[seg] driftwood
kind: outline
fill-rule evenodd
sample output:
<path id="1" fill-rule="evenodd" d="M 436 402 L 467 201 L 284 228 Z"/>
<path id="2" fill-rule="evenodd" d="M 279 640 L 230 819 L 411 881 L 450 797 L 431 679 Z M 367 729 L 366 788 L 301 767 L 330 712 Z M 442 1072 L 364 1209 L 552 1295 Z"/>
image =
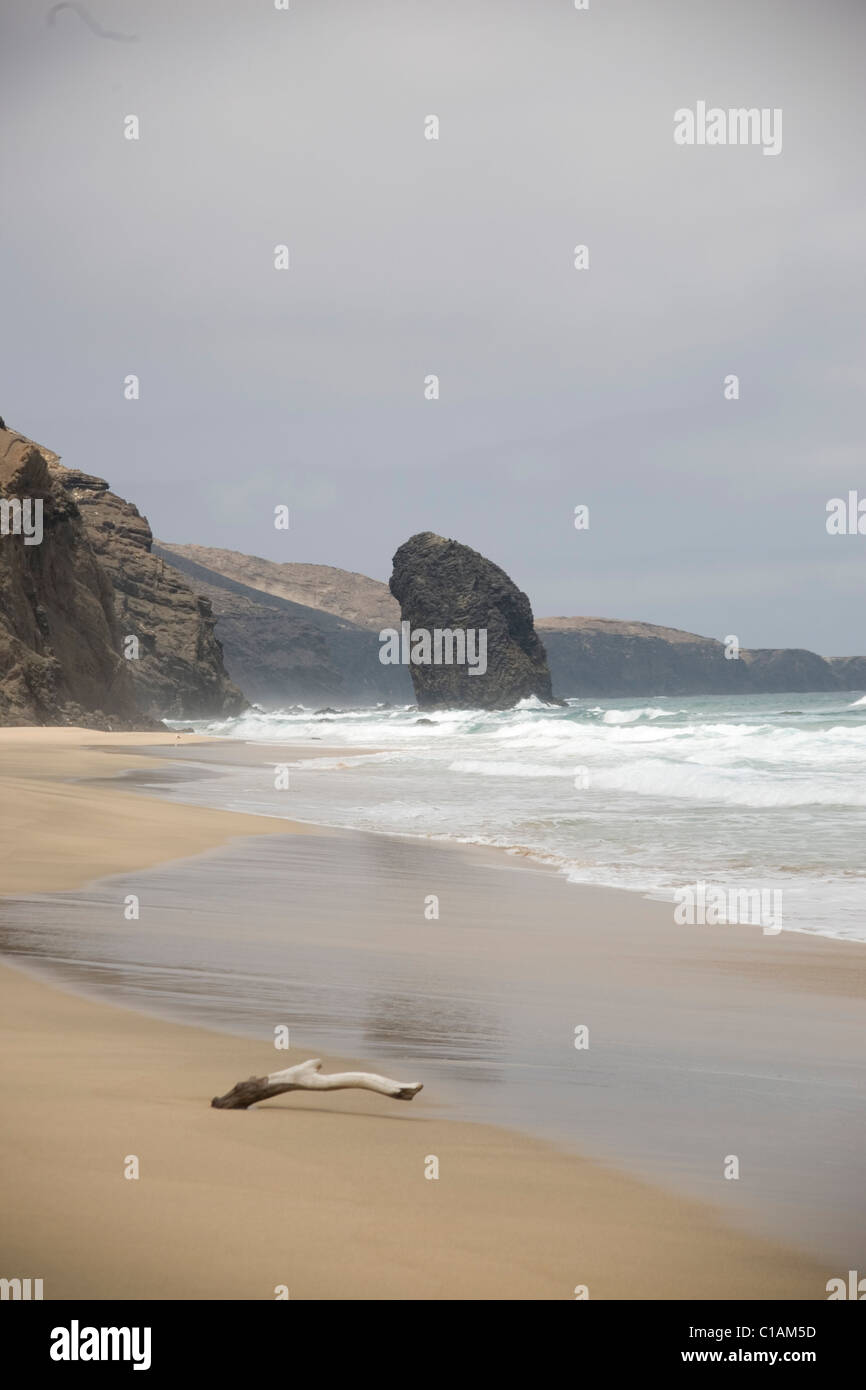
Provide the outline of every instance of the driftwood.
<path id="1" fill-rule="evenodd" d="M 226 1094 L 212 1099 L 212 1108 L 243 1109 L 281 1094 L 298 1089 L 309 1090 L 332 1090 L 348 1088 L 359 1088 L 374 1091 L 396 1099 L 410 1101 L 422 1088 L 422 1083 L 402 1083 L 373 1073 L 353 1072 L 321 1074 L 322 1061 L 318 1059 L 311 1059 L 293 1067 L 261 1077 L 253 1077 L 238 1083 Z"/>

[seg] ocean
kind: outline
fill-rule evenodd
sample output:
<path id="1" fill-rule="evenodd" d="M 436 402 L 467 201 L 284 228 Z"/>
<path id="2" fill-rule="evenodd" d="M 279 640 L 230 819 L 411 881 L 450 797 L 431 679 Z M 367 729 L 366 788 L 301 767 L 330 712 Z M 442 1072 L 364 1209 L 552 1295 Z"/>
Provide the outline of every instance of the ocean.
<path id="1" fill-rule="evenodd" d="M 866 942 L 866 697 L 855 693 L 616 700 L 572 699 L 561 709 L 530 700 L 507 712 L 453 711 L 421 715 L 413 706 L 332 713 L 251 710 L 237 719 L 196 722 L 195 731 L 272 748 L 274 764 L 288 765 L 288 786 L 276 791 L 273 768 L 226 768 L 166 793 L 187 800 L 341 827 L 493 846 L 552 866 L 571 881 L 622 888 L 673 901 L 678 889 L 701 882 L 725 889 L 781 891 L 782 927 Z M 293 757 L 285 741 L 351 747 L 352 756 Z"/>

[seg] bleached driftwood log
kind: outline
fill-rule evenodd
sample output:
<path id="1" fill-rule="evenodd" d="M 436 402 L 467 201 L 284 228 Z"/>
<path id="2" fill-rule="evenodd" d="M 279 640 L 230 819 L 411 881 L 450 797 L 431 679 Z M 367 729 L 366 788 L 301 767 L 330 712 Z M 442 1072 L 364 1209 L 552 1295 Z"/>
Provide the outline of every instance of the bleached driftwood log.
<path id="1" fill-rule="evenodd" d="M 374 1091 L 396 1099 L 410 1101 L 422 1088 L 422 1083 L 402 1083 L 373 1073 L 353 1072 L 321 1074 L 322 1061 L 318 1059 L 311 1059 L 293 1067 L 261 1077 L 253 1077 L 238 1083 L 226 1094 L 212 1099 L 212 1107 L 245 1109 L 255 1104 L 296 1089 L 315 1090 L 332 1090 L 348 1088 L 360 1088 Z"/>

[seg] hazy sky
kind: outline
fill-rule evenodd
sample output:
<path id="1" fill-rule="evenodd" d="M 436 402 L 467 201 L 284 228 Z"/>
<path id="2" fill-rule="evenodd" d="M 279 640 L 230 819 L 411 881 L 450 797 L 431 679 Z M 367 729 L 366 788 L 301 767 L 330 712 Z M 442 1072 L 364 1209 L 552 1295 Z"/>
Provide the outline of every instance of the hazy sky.
<path id="1" fill-rule="evenodd" d="M 284 13 L 269 0 L 92 0 L 80 7 L 2 0 L 2 416 L 139 505 L 160 538 L 342 566 L 387 580 L 392 552 L 413 532 L 430 529 L 466 542 L 501 564 L 530 596 L 536 615 L 583 614 L 651 620 L 755 646 L 805 645 L 830 656 L 866 651 L 863 595 L 866 536 L 828 536 L 826 502 L 857 488 L 865 498 L 866 3 L 855 0 L 592 0 L 584 13 L 569 0 L 292 0 Z M 775 158 L 752 146 L 676 146 L 674 110 L 696 106 L 782 108 L 783 148 Z M 273 507 L 290 506 L 291 530 L 274 530 Z M 590 506 L 590 530 L 573 529 L 574 506 Z M 726 374 L 740 376 L 740 400 L 723 399 Z M 590 269 L 574 270 L 573 247 L 589 245 Z M 124 400 L 124 377 L 140 376 L 140 400 Z M 274 245 L 289 246 L 290 270 L 274 269 Z M 424 378 L 439 375 L 440 400 L 424 400 Z M 124 139 L 124 117 L 139 117 L 140 140 Z M 426 116 L 439 117 L 440 140 L 424 139 Z"/>

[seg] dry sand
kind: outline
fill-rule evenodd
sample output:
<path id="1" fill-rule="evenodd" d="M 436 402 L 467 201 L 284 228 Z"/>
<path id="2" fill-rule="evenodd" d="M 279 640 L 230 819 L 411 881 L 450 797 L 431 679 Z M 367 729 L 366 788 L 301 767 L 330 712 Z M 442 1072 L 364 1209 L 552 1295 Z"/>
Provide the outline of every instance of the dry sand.
<path id="1" fill-rule="evenodd" d="M 274 1068 L 274 1053 L 246 1040 L 164 1022 L 67 994 L 4 966 L 0 973 L 3 1066 L 0 1165 L 4 1198 L 0 1276 L 43 1278 L 46 1298 L 272 1298 L 282 1284 L 293 1298 L 417 1298 L 573 1299 L 576 1285 L 587 1285 L 591 1298 L 822 1298 L 833 1270 L 772 1243 L 728 1230 L 716 1213 L 507 1130 L 450 1121 L 364 1093 L 286 1097 L 248 1113 L 212 1111 L 208 1099 L 244 1076 Z M 186 856 L 246 834 L 287 833 L 290 823 L 160 802 L 107 784 L 103 780 L 146 761 L 124 753 L 121 765 L 100 750 L 121 748 L 131 737 L 76 730 L 0 730 L 5 893 L 77 888 L 92 878 Z M 424 1178 L 429 1155 L 439 1157 L 439 1179 Z M 137 1181 L 123 1177 L 131 1154 L 141 1165 Z M 280 1066 L 304 1059 L 305 1052 L 280 1053 Z M 135 736 L 138 745 L 159 743 L 162 735 Z"/>

